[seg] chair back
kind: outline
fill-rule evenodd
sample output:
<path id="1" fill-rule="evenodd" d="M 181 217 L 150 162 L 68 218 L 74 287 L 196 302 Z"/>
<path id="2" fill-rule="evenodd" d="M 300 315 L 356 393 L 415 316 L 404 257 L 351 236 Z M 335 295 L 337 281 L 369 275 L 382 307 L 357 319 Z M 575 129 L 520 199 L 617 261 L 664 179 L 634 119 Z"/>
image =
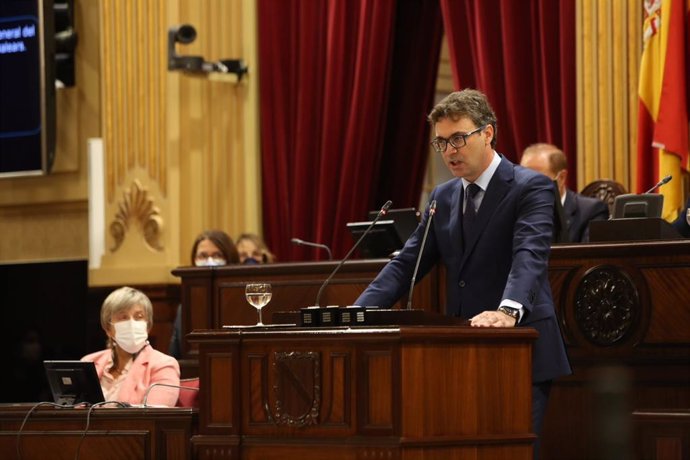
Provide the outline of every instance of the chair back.
<path id="1" fill-rule="evenodd" d="M 180 387 L 179 395 L 176 407 L 184 407 L 199 408 L 199 400 L 198 396 L 199 392 L 199 377 L 183 379 L 180 380 Z"/>
<path id="2" fill-rule="evenodd" d="M 621 184 L 615 181 L 607 179 L 603 179 L 594 181 L 585 186 L 580 193 L 585 196 L 586 196 L 598 199 L 606 203 L 609 209 L 609 216 L 611 216 L 613 212 L 613 206 L 616 196 L 627 193 L 626 188 Z"/>

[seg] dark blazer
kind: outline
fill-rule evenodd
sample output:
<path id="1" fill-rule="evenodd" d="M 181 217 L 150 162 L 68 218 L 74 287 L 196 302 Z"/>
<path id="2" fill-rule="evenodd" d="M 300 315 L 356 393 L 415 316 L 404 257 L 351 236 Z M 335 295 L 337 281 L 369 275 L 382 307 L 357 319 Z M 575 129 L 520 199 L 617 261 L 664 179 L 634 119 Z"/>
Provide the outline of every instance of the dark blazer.
<path id="1" fill-rule="evenodd" d="M 554 190 L 552 183 L 546 176 L 516 165 L 503 158 L 488 186 L 477 215 L 477 229 L 467 241 L 461 241 L 462 229 L 463 189 L 461 180 L 456 178 L 437 187 L 431 192 L 430 200 L 437 200 L 437 206 L 421 261 L 417 280 L 421 279 L 437 262 L 446 266 L 446 313 L 468 319 L 483 311 L 496 309 L 504 297 L 523 304 L 525 313 L 519 325 L 537 328 L 539 335 L 533 349 L 533 381 L 542 382 L 571 372 L 556 317 L 547 272 L 553 222 Z M 408 290 L 429 213 L 427 209 L 420 224 L 396 258 L 389 262 L 355 303 L 355 305 L 389 307 Z"/>
<path id="2" fill-rule="evenodd" d="M 565 201 L 563 207 L 568 227 L 571 242 L 585 242 L 589 241 L 589 222 L 593 220 L 607 220 L 609 217 L 609 210 L 606 204 L 599 199 L 587 197 L 567 189 Z"/>
<path id="3" fill-rule="evenodd" d="M 690 209 L 690 199 L 688 199 L 685 207 L 679 214 L 678 218 L 674 221 L 672 225 L 673 225 L 682 237 L 690 238 L 690 225 L 688 224 L 687 215 L 688 209 Z"/>

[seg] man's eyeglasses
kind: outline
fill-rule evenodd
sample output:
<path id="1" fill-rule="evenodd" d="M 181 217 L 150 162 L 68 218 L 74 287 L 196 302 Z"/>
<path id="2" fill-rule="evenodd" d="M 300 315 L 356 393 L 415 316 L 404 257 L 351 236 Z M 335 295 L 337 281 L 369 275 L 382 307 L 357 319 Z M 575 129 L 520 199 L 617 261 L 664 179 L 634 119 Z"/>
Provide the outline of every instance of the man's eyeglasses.
<path id="1" fill-rule="evenodd" d="M 470 132 L 466 133 L 462 133 L 458 132 L 453 134 L 448 139 L 441 137 L 437 137 L 432 140 L 430 144 L 434 149 L 438 153 L 442 153 L 446 151 L 448 144 L 449 144 L 456 149 L 459 149 L 465 146 L 467 142 L 467 138 L 475 134 L 480 132 L 489 125 L 484 125 Z"/>

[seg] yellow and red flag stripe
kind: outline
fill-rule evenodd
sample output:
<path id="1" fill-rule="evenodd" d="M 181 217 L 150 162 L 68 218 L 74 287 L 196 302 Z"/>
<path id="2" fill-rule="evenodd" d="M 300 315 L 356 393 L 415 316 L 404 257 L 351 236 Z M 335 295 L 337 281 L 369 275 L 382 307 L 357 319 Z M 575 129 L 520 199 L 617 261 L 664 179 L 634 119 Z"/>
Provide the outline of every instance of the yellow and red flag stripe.
<path id="1" fill-rule="evenodd" d="M 690 48 L 688 44 L 688 13 L 690 9 L 690 0 L 644 0 L 645 16 L 643 31 L 644 49 L 642 54 L 638 92 L 639 96 L 638 126 L 637 191 L 643 193 L 668 174 L 673 175 L 674 180 L 659 191 L 664 194 L 663 218 L 673 219 L 683 204 L 681 169 L 688 169 L 688 79 L 686 62 Z"/>

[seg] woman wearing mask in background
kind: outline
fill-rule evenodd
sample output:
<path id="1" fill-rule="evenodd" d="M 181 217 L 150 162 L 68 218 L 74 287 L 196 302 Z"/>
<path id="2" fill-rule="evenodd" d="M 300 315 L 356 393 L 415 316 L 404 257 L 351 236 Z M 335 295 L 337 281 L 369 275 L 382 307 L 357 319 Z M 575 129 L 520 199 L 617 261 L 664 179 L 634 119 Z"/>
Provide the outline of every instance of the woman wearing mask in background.
<path id="1" fill-rule="evenodd" d="M 107 336 L 107 349 L 84 356 L 81 360 L 94 362 L 103 392 L 106 401 L 118 401 L 131 404 L 142 404 L 147 391 L 153 384 L 180 385 L 180 373 L 178 364 L 175 359 L 156 350 L 148 344 L 148 334 L 153 324 L 153 308 L 149 299 L 144 293 L 130 287 L 123 287 L 112 292 L 105 300 L 101 308 L 100 317 L 101 325 Z M 176 405 L 180 389 L 162 386 L 158 386 L 151 390 L 146 401 L 147 405 L 172 407 Z"/>
<path id="2" fill-rule="evenodd" d="M 230 264 L 235 264 L 239 262 L 239 258 L 237 249 L 231 238 L 225 232 L 218 230 L 206 230 L 197 236 L 192 247 L 191 256 L 191 261 L 192 265 L 199 267 L 220 266 Z M 181 346 L 182 334 L 181 321 L 182 311 L 181 304 L 178 308 L 173 328 L 173 333 L 170 341 L 168 353 L 172 356 L 179 359 L 181 356 Z"/>
<path id="3" fill-rule="evenodd" d="M 238 237 L 237 242 L 237 248 L 239 255 L 239 260 L 241 264 L 260 264 L 273 263 L 275 260 L 275 256 L 270 251 L 262 239 L 257 234 L 245 233 Z"/>

